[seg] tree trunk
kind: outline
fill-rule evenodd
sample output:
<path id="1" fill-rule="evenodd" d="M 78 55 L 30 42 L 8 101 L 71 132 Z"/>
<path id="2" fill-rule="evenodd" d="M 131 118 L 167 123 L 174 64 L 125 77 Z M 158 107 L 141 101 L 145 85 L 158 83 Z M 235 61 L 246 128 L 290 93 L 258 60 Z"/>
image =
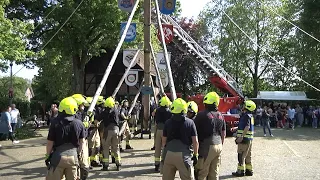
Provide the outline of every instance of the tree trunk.
<path id="1" fill-rule="evenodd" d="M 254 74 L 253 77 L 253 96 L 254 98 L 257 97 L 258 93 L 258 89 L 259 91 L 258 86 L 258 78 L 257 74 Z"/>
<path id="2" fill-rule="evenodd" d="M 79 55 L 73 55 L 73 75 L 74 73 L 73 82 L 73 89 L 74 93 L 79 93 L 83 94 L 84 92 L 84 69 L 85 65 L 82 65 L 82 61 Z"/>

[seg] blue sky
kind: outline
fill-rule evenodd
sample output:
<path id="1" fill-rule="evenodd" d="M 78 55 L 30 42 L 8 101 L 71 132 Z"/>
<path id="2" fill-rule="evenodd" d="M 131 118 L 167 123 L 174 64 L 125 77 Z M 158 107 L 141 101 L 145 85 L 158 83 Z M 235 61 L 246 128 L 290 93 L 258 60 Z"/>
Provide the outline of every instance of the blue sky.
<path id="1" fill-rule="evenodd" d="M 200 12 L 208 2 L 212 1 L 210 0 L 199 0 L 195 1 L 189 0 L 180 0 L 182 8 L 182 16 L 187 17 L 197 17 Z M 38 68 L 33 69 L 29 69 L 23 68 L 18 74 L 17 72 L 17 76 L 29 79 L 31 80 L 34 76 L 38 74 Z M 14 74 L 23 67 L 20 65 L 15 65 L 14 63 L 13 70 L 13 74 Z M 10 75 L 10 71 L 6 72 L 8 73 L 0 73 L 0 76 L 8 76 Z"/>

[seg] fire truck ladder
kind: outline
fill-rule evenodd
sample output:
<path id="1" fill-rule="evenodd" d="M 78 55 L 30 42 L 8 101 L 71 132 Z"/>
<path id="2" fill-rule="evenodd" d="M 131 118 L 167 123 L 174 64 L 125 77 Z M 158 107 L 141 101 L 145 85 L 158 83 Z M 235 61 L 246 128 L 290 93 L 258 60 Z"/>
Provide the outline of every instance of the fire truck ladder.
<path id="1" fill-rule="evenodd" d="M 174 38 L 173 42 L 178 46 L 180 50 L 187 53 L 192 54 L 192 60 L 205 72 L 210 76 L 211 83 L 212 83 L 221 90 L 225 93 L 234 96 L 239 96 L 240 98 L 244 98 L 241 87 L 238 84 L 211 56 L 211 55 L 206 52 L 202 47 L 185 32 L 174 19 L 167 15 L 161 15 L 161 19 L 162 23 L 168 24 L 172 24 L 174 28 Z"/>

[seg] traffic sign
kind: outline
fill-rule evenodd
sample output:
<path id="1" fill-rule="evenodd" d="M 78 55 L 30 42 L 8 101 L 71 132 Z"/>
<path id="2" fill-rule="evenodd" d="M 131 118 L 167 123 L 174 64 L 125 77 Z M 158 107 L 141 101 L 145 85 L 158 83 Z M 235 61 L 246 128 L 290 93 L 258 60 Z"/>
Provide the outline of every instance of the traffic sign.
<path id="1" fill-rule="evenodd" d="M 147 95 L 151 95 L 155 92 L 153 92 L 153 88 L 148 86 L 144 86 L 143 88 L 142 86 L 141 92 L 142 94 Z"/>
<path id="2" fill-rule="evenodd" d="M 124 41 L 127 42 L 131 42 L 135 40 L 136 36 L 136 23 L 131 23 L 128 30 Z M 122 23 L 121 24 L 121 31 L 120 35 L 122 36 L 123 33 L 126 25 L 127 23 L 128 22 L 124 22 Z"/>
<path id="3" fill-rule="evenodd" d="M 173 13 L 175 11 L 176 1 L 177 0 L 159 0 L 159 4 L 160 12 L 164 14 L 168 14 L 168 15 Z"/>
<path id="4" fill-rule="evenodd" d="M 127 12 L 131 12 L 133 9 L 135 2 L 135 0 L 118 0 L 118 5 L 119 9 L 121 9 L 123 11 Z"/>
<path id="5" fill-rule="evenodd" d="M 174 36 L 173 35 L 173 25 L 169 24 L 162 24 L 163 32 L 164 30 L 164 35 L 165 43 L 168 44 L 171 42 L 172 42 Z M 158 31 L 157 36 L 160 42 L 162 42 L 160 30 L 160 28 L 158 28 Z"/>

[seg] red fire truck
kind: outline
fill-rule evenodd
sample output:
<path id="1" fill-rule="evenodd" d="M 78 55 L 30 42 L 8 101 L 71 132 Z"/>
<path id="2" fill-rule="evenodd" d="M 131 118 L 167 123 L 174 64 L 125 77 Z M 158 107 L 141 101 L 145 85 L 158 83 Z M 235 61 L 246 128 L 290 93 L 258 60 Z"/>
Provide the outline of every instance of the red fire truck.
<path id="1" fill-rule="evenodd" d="M 212 84 L 221 91 L 224 95 L 220 101 L 219 107 L 219 111 L 223 113 L 226 121 L 228 130 L 235 126 L 237 126 L 239 118 L 239 114 L 233 114 L 227 113 L 230 109 L 234 109 L 238 107 L 244 100 L 244 96 L 242 92 L 242 88 L 238 84 L 219 64 L 210 53 L 208 53 L 182 29 L 179 25 L 174 19 L 167 15 L 162 15 L 161 19 L 163 24 L 172 24 L 174 27 L 174 36 L 173 43 L 184 53 L 188 53 L 192 60 L 197 64 L 200 69 L 204 71 Z M 194 100 L 198 105 L 200 110 L 204 110 L 203 99 L 204 96 L 199 94 L 199 95 L 192 96 L 187 100 Z"/>

